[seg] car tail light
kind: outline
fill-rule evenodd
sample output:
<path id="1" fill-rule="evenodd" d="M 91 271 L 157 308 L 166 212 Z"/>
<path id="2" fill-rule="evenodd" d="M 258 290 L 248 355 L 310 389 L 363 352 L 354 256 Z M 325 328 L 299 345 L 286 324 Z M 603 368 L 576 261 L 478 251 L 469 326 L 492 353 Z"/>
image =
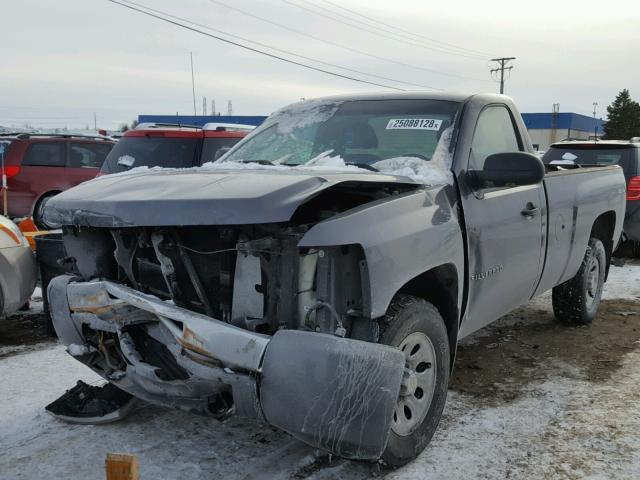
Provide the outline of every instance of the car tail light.
<path id="1" fill-rule="evenodd" d="M 4 169 L 0 167 L 0 176 L 6 174 L 7 178 L 9 178 L 14 177 L 20 173 L 21 167 L 19 166 L 5 166 Z"/>
<path id="2" fill-rule="evenodd" d="M 627 190 L 627 200 L 640 200 L 640 176 L 635 176 L 630 179 Z"/>

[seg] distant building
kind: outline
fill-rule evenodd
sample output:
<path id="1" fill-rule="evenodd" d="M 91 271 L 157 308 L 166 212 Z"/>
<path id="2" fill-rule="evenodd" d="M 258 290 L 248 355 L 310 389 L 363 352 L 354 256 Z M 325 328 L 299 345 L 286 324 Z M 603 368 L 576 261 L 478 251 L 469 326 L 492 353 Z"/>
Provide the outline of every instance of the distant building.
<path id="1" fill-rule="evenodd" d="M 227 123 L 259 126 L 267 116 L 231 116 L 219 115 L 215 116 L 189 115 L 138 115 L 138 123 L 162 123 L 187 125 L 196 126 L 202 126 L 207 123 Z"/>
<path id="2" fill-rule="evenodd" d="M 543 151 L 548 149 L 551 144 L 565 140 L 592 140 L 602 137 L 604 121 L 588 116 L 575 113 L 523 113 L 522 116 L 529 133 L 532 142 L 535 149 Z"/>
<path id="3" fill-rule="evenodd" d="M 529 133 L 533 145 L 536 150 L 546 150 L 553 143 L 565 140 L 587 140 L 602 137 L 604 121 L 599 119 L 575 113 L 523 113 L 522 116 Z M 232 123 L 258 126 L 265 120 L 266 116 L 237 116 L 219 115 L 215 116 L 189 115 L 138 115 L 138 123 L 163 123 L 202 126 L 207 123 L 213 122 L 220 123 Z"/>

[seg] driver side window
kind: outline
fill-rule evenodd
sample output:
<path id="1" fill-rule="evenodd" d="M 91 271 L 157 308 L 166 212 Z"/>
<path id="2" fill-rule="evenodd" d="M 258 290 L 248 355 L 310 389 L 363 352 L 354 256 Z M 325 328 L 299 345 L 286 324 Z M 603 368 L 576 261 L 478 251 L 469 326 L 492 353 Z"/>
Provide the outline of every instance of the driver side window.
<path id="1" fill-rule="evenodd" d="M 472 142 L 468 170 L 483 170 L 485 159 L 490 155 L 497 153 L 514 152 L 522 150 L 514 126 L 511 115 L 505 106 L 491 106 L 484 109 L 479 115 Z"/>

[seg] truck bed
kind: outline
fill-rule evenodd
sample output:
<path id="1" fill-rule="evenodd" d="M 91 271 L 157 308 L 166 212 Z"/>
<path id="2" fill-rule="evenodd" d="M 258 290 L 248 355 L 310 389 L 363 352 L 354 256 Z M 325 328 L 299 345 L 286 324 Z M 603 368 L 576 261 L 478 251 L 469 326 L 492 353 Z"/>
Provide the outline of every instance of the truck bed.
<path id="1" fill-rule="evenodd" d="M 542 293 L 574 276 L 578 270 L 588 243 L 592 227 L 598 217 L 609 211 L 614 211 L 617 218 L 622 219 L 624 215 L 624 198 L 625 194 L 622 169 L 618 166 L 614 165 L 552 171 L 547 173 L 544 180 L 547 212 L 546 218 L 547 242 L 544 255 L 544 270 L 535 292 L 534 296 Z M 621 233 L 620 223 L 613 217 L 613 224 L 617 226 L 613 238 L 618 239 Z M 605 245 L 605 248 L 613 249 L 616 245 Z"/>

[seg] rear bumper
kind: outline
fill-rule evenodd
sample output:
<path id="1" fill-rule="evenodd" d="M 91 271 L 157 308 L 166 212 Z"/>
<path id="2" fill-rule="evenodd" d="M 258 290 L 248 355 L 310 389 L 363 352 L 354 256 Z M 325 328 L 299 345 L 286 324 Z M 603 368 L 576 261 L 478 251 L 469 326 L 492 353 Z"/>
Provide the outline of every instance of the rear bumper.
<path id="1" fill-rule="evenodd" d="M 7 216 L 10 218 L 17 218 L 28 217 L 32 215 L 33 207 L 37 197 L 33 194 L 12 189 L 11 183 L 7 192 Z M 3 196 L 0 194 L 0 213 L 4 213 L 4 205 Z"/>
<path id="2" fill-rule="evenodd" d="M 625 217 L 623 229 L 624 233 L 628 239 L 638 242 L 640 242 L 640 201 L 627 201 L 627 209 Z"/>
<path id="3" fill-rule="evenodd" d="M 70 353 L 108 380 L 132 394 L 149 402 L 209 414 L 214 400 L 221 392 L 231 393 L 235 413 L 261 419 L 288 432 L 304 442 L 347 458 L 378 459 L 385 448 L 404 367 L 404 356 L 398 349 L 318 333 L 282 330 L 271 337 L 251 332 L 182 308 L 122 285 L 107 281 L 75 282 L 70 275 L 55 277 L 48 287 L 50 309 L 56 331 Z M 129 331 L 133 326 L 145 328 L 148 334 L 165 346 L 174 361 L 188 375 L 182 378 L 162 379 L 157 373 L 158 367 L 146 359 Z M 89 343 L 86 337 L 90 331 L 107 332 L 117 338 L 117 348 L 124 361 L 119 368 L 106 367 L 101 347 Z"/>

